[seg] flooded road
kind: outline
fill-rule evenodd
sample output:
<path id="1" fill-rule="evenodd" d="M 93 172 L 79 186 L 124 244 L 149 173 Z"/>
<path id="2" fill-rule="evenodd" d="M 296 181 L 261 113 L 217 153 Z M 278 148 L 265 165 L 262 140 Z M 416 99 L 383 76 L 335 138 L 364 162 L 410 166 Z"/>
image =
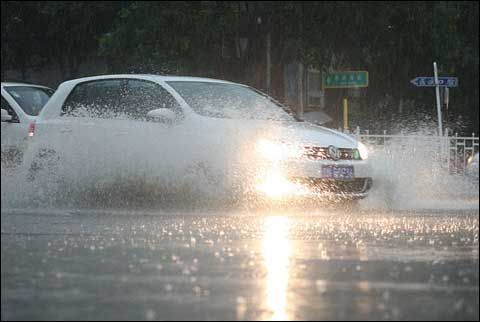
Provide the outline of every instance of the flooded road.
<path id="1" fill-rule="evenodd" d="M 192 320 L 205 319 L 214 320 L 253 319 L 276 320 L 291 319 L 346 320 L 380 319 L 395 320 L 479 320 L 479 208 L 472 210 L 418 211 L 395 211 L 363 210 L 348 214 L 338 210 L 322 210 L 298 212 L 215 212 L 193 213 L 185 212 L 93 211 L 83 210 L 71 211 L 1 210 L 1 320 L 101 320 Z"/>

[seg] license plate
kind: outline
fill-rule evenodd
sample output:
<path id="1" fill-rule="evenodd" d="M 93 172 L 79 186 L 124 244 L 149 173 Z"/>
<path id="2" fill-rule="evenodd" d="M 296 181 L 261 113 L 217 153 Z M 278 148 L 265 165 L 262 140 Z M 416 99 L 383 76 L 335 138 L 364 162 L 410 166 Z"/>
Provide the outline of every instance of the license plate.
<path id="1" fill-rule="evenodd" d="M 323 166 L 322 169 L 322 177 L 326 178 L 335 179 L 352 179 L 354 176 L 354 170 L 353 166 Z"/>

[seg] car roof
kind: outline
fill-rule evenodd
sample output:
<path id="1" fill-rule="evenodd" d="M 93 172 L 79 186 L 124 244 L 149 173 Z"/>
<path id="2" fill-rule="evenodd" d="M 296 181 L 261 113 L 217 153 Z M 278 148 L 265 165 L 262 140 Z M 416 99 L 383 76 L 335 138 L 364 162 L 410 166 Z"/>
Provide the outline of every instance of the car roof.
<path id="1" fill-rule="evenodd" d="M 128 78 L 143 79 L 147 80 L 164 82 L 173 81 L 185 81 L 208 82 L 220 83 L 231 84 L 237 84 L 229 81 L 208 78 L 187 76 L 162 75 L 148 74 L 113 74 L 109 75 L 103 75 L 87 77 L 76 79 L 70 80 L 63 83 L 76 83 L 74 84 L 96 80 L 107 79 Z"/>
<path id="2" fill-rule="evenodd" d="M 205 82 L 223 84 L 230 84 L 248 87 L 247 85 L 221 80 L 201 77 L 181 76 L 164 75 L 144 74 L 111 74 L 109 75 L 101 75 L 68 80 L 61 83 L 51 98 L 45 105 L 38 117 L 38 120 L 42 120 L 58 116 L 57 115 L 58 109 L 63 103 L 67 96 L 70 94 L 74 87 L 82 83 L 99 80 L 116 79 L 135 79 L 146 80 L 158 83 L 162 83 L 172 81 L 180 81 Z"/>
<path id="3" fill-rule="evenodd" d="M 49 87 L 41 85 L 27 83 L 13 82 L 1 82 L 1 85 L 2 87 L 7 86 L 5 87 L 12 86 L 18 86 L 31 87 L 35 87 L 47 89 L 51 89 Z"/>

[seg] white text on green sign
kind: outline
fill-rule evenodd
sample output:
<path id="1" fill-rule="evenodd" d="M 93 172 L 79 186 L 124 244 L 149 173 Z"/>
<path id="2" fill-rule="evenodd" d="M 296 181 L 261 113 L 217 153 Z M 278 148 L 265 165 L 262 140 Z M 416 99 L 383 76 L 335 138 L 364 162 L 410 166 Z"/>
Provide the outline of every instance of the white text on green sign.
<path id="1" fill-rule="evenodd" d="M 351 88 L 368 87 L 368 71 L 346 71 L 344 72 L 335 72 L 329 73 L 325 75 L 324 82 L 324 88 Z"/>

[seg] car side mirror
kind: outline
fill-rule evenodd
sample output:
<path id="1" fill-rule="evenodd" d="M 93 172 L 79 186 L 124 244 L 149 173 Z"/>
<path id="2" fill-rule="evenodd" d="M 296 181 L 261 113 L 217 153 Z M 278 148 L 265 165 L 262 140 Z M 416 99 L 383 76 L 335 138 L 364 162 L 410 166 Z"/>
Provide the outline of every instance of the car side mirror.
<path id="1" fill-rule="evenodd" d="M 12 116 L 9 114 L 7 110 L 3 109 L 1 109 L 1 122 L 10 122 L 12 120 Z"/>
<path id="2" fill-rule="evenodd" d="M 170 109 L 166 108 L 162 108 L 158 109 L 155 109 L 150 111 L 146 114 L 147 118 L 157 122 L 166 123 L 173 123 L 176 118 L 176 114 Z"/>

